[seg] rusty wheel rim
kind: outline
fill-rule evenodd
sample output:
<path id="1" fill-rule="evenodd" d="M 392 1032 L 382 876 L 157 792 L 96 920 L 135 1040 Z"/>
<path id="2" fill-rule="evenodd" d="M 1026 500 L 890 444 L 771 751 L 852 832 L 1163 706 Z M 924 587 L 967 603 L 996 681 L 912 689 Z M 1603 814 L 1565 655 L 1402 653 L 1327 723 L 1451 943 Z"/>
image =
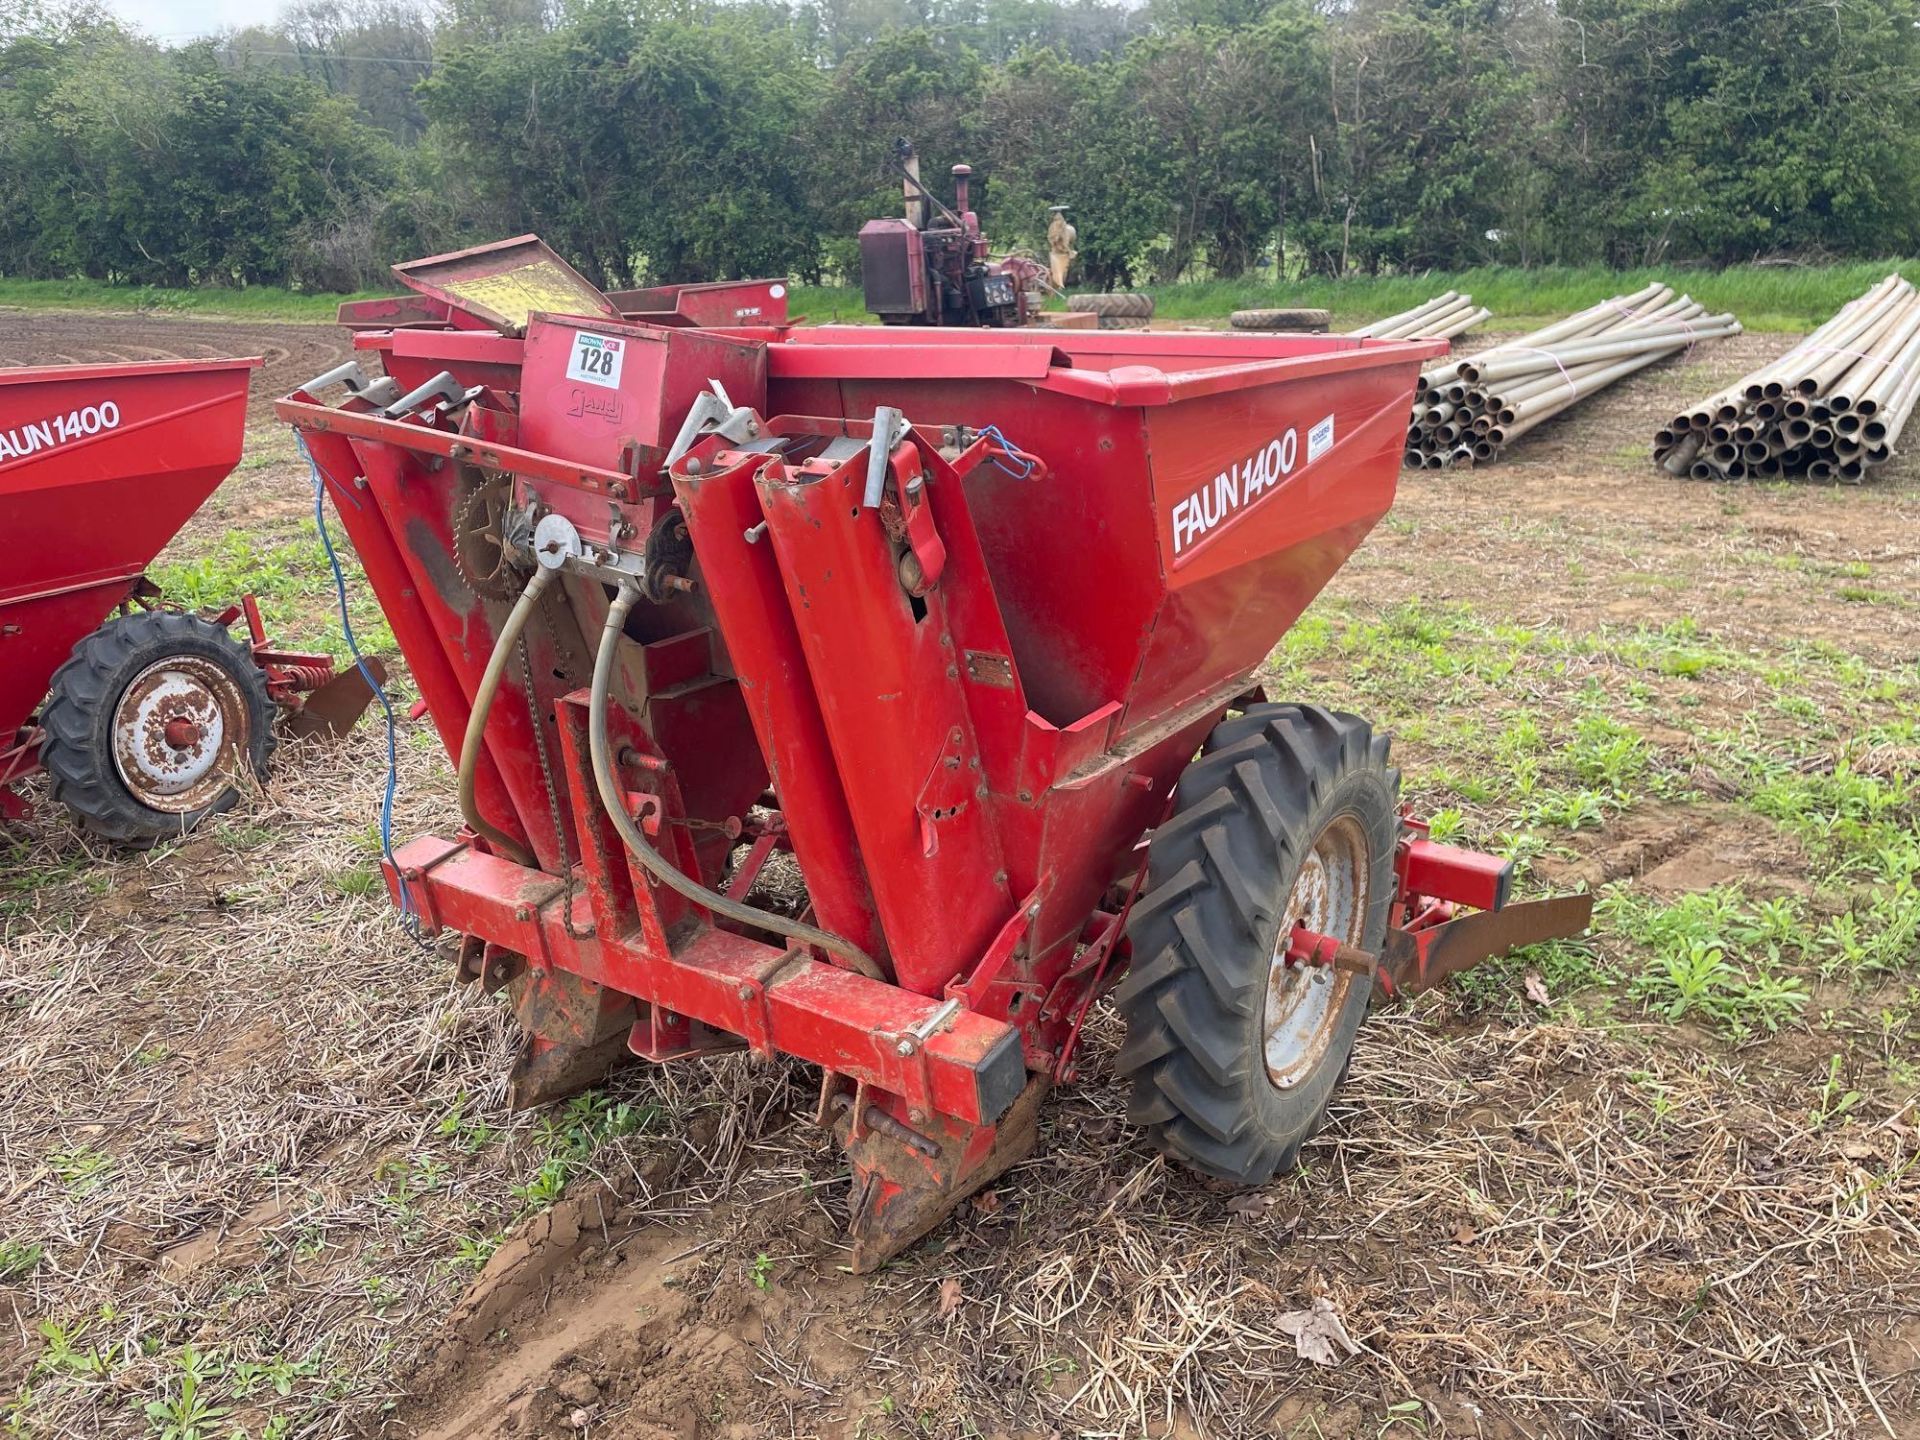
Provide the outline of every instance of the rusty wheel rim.
<path id="1" fill-rule="evenodd" d="M 162 660 L 142 670 L 122 694 L 114 712 L 111 742 L 115 768 L 133 798 L 151 810 L 186 815 L 208 807 L 227 789 L 234 766 L 229 760 L 247 747 L 249 723 L 246 699 L 236 681 L 216 661 L 184 654 Z"/>
<path id="2" fill-rule="evenodd" d="M 1300 868 L 1287 899 L 1270 967 L 1262 1029 L 1264 1060 L 1270 1082 L 1286 1091 L 1307 1080 L 1329 1053 L 1354 977 L 1323 966 L 1290 966 L 1285 959 L 1290 935 L 1296 923 L 1352 946 L 1361 944 L 1371 873 L 1369 846 L 1365 829 L 1355 816 L 1338 816 L 1322 830 Z"/>

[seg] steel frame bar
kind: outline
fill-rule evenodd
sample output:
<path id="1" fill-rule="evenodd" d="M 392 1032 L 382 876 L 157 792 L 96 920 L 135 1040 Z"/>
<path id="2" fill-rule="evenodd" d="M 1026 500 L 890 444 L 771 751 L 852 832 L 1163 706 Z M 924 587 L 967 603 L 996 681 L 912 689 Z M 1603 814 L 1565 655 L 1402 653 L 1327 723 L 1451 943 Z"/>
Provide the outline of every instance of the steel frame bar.
<path id="1" fill-rule="evenodd" d="M 1007 1093 L 1007 1075 L 1025 1079 L 1017 1032 L 1004 1023 L 967 1010 L 947 1011 L 942 1027 L 902 1053 L 903 1039 L 944 1011 L 941 1003 L 790 951 L 700 923 L 677 936 L 672 948 L 658 952 L 632 931 L 581 938 L 568 933 L 563 884 L 547 874 L 453 841 L 424 836 L 401 847 L 394 855 L 428 934 L 451 928 L 527 956 L 534 973 L 558 967 L 671 1012 L 740 1036 L 757 1054 L 789 1053 L 924 1108 L 975 1125 L 990 1124 L 1019 1093 L 1019 1082 Z"/>

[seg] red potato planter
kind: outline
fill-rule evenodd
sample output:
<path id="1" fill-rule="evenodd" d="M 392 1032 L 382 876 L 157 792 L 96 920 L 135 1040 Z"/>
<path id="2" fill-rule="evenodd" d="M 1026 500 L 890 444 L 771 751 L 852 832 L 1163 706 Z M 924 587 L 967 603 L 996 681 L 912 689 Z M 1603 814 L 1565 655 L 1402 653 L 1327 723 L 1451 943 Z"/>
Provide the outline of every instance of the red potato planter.
<path id="1" fill-rule="evenodd" d="M 1370 997 L 1423 988 L 1487 955 L 1585 926 L 1587 897 L 1509 905 L 1504 861 L 1432 843 L 1401 808 L 1386 739 L 1353 715 L 1265 700 L 1253 677 L 1274 644 L 1391 505 L 1414 379 L 1442 344 L 1324 337 L 655 326 L 529 309 L 492 329 L 418 327 L 357 335 L 393 380 L 336 373 L 348 393 L 330 407 L 310 384 L 278 404 L 310 445 L 462 779 L 463 826 L 401 847 L 388 883 L 428 929 L 459 933 L 463 974 L 510 994 L 528 1042 L 514 1080 L 522 1104 L 589 1084 L 625 1053 L 663 1061 L 741 1045 L 821 1065 L 820 1114 L 849 1148 L 854 1267 L 893 1255 L 1031 1147 L 1044 1092 L 1071 1077 L 1088 1007 L 1111 991 L 1129 1026 L 1120 1057 L 1135 1117 L 1166 1152 L 1207 1173 L 1255 1184 L 1289 1164 L 1320 1121 Z M 773 851 L 791 850 L 807 883 L 808 909 L 798 922 L 745 903 Z M 485 269 L 485 250 L 443 259 L 464 277 Z M 408 283 L 431 284 L 439 259 L 404 268 Z"/>
<path id="2" fill-rule="evenodd" d="M 212 620 L 162 607 L 144 570 L 238 463 L 244 436 L 249 376 L 260 360 L 242 359 L 0 369 L 0 677 L 0 816 L 19 817 L 27 807 L 14 785 L 40 769 L 49 773 L 52 793 L 96 836 L 141 845 L 176 835 L 235 803 L 240 776 L 266 774 L 275 703 L 320 714 L 344 699 L 346 724 L 366 703 L 357 675 L 324 702 L 314 692 L 336 679 L 328 656 L 281 652 L 267 641 L 251 596 Z M 250 634 L 244 642 L 229 631 L 244 616 Z"/>

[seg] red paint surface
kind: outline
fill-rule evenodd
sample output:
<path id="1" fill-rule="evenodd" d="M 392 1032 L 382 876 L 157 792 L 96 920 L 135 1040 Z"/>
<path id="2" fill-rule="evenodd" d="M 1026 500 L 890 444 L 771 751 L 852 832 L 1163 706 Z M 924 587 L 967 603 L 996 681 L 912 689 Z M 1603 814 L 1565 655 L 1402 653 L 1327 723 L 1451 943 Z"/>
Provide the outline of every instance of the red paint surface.
<path id="1" fill-rule="evenodd" d="M 260 359 L 0 369 L 0 435 L 27 454 L 0 455 L 0 745 L 7 744 L 38 706 L 53 673 L 77 644 L 129 595 L 144 570 L 239 461 L 243 440 L 249 375 Z M 98 414 L 111 405 L 117 422 L 87 433 L 73 418 Z M 63 439 L 58 422 L 64 418 L 77 433 Z"/>

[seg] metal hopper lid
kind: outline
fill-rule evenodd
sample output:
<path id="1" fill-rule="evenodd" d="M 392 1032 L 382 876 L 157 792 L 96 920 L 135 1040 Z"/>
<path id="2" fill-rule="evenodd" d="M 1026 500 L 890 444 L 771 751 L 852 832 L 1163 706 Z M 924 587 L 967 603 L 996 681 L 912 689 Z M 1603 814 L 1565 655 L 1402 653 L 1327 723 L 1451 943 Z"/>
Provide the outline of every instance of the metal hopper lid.
<path id="1" fill-rule="evenodd" d="M 394 276 L 411 289 L 444 302 L 508 336 L 522 336 L 531 314 L 538 312 L 618 318 L 618 311 L 608 298 L 534 235 L 530 234 L 469 249 L 393 265 Z"/>

